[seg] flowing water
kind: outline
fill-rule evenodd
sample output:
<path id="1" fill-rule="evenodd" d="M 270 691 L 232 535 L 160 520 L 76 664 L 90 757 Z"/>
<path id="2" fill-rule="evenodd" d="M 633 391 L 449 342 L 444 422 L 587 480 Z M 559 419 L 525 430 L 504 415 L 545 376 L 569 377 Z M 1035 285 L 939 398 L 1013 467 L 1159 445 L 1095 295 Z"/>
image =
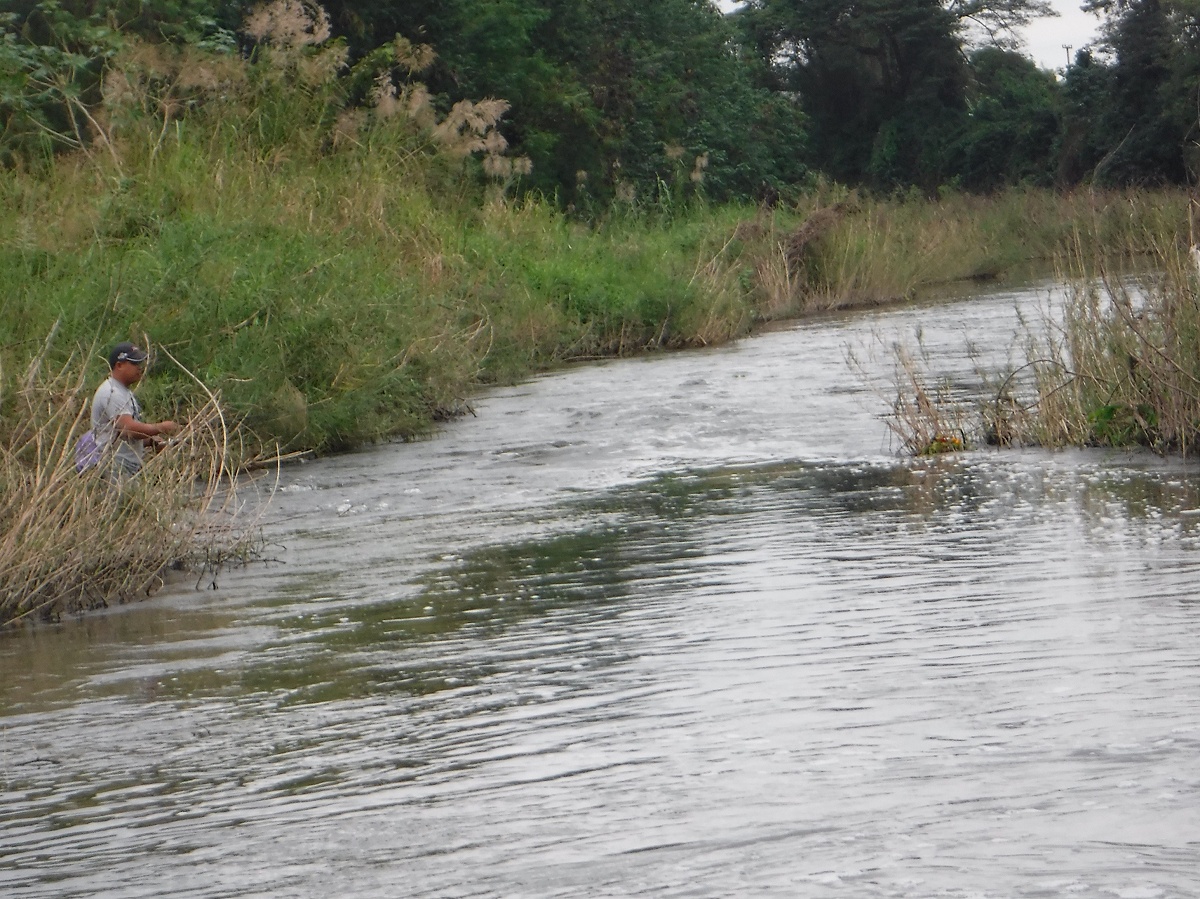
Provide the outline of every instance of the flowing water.
<path id="1" fill-rule="evenodd" d="M 724 348 L 579 367 L 478 398 L 474 412 L 424 443 L 388 446 L 287 469 L 263 524 L 268 561 L 168 589 L 155 600 L 0 638 L 0 895 L 8 897 L 584 897 L 650 896 L 1176 897 L 1200 894 L 1200 481 L 1194 466 L 1134 453 L 977 450 L 955 458 L 915 461 L 898 454 L 886 428 L 893 342 L 922 340 L 932 366 L 965 396 L 983 389 L 974 367 L 1003 364 L 1022 308 L 1028 318 L 1055 301 L 1047 288 L 802 323 Z"/>

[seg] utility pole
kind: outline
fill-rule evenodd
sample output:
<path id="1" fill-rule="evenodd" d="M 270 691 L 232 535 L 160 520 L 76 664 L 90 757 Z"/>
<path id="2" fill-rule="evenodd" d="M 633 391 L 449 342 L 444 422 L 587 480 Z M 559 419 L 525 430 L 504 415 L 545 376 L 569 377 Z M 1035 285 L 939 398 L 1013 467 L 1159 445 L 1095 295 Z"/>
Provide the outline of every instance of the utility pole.
<path id="1" fill-rule="evenodd" d="M 1063 49 L 1066 51 L 1066 66 L 1069 70 L 1071 63 L 1071 51 L 1073 48 L 1073 46 L 1069 44 L 1062 44 Z"/>

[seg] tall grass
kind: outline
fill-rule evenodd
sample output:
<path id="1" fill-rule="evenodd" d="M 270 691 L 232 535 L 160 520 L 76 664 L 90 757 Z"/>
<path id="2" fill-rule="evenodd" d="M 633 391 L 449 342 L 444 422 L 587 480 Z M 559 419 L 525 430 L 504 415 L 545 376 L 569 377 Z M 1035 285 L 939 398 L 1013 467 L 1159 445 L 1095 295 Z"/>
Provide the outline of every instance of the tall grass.
<path id="1" fill-rule="evenodd" d="M 1144 446 L 1160 452 L 1191 453 L 1200 441 L 1200 271 L 1186 241 L 1178 240 L 1158 246 L 1153 271 L 1128 276 L 1083 256 L 1077 257 L 1074 281 L 1060 321 L 1030 342 L 1024 371 L 1015 372 L 997 387 L 993 400 L 982 409 L 986 432 L 999 442 L 1032 443 L 1048 446 L 1081 445 Z"/>
<path id="2" fill-rule="evenodd" d="M 477 384 L 511 380 L 563 362 L 602 355 L 717 342 L 746 332 L 756 316 L 736 260 L 720 253 L 733 227 L 730 211 L 672 224 L 647 213 L 594 227 L 569 221 L 546 202 L 489 197 L 483 188 L 448 197 L 425 182 L 435 164 L 399 163 L 352 145 L 330 157 L 263 160 L 233 146 L 210 151 L 204 131 L 183 127 L 157 151 L 154 168 L 138 172 L 127 159 L 122 179 L 104 156 L 59 161 L 51 177 L 0 172 L 0 203 L 13 213 L 0 228 L 0 262 L 12 276 L 13 289 L 0 312 L 0 342 L 19 358 L 37 350 L 29 335 L 45 334 L 57 318 L 70 339 L 112 341 L 131 333 L 148 333 L 215 389 L 263 442 L 328 452 L 391 435 L 418 436 L 439 418 L 461 408 Z M 145 386 L 155 406 L 170 410 L 186 381 L 170 372 Z"/>
<path id="3" fill-rule="evenodd" d="M 1074 232 L 1072 252 L 1061 261 L 1068 288 L 1062 309 L 1046 309 L 1043 319 L 1026 324 L 1024 361 L 1008 372 L 984 373 L 991 386 L 973 414 L 958 397 L 934 401 L 921 368 L 901 353 L 895 416 L 891 424 L 906 448 L 917 453 L 961 448 L 939 440 L 948 420 L 974 422 L 961 428 L 973 441 L 1004 445 L 1146 447 L 1158 452 L 1192 453 L 1200 440 L 1200 254 L 1188 210 L 1176 217 L 1134 195 L 1127 198 L 1128 223 L 1096 215 Z"/>
<path id="4" fill-rule="evenodd" d="M 914 297 L 923 290 L 951 282 L 988 280 L 1020 274 L 1034 266 L 1064 268 L 1072 257 L 1102 260 L 1115 271 L 1135 260 L 1150 257 L 1187 222 L 1188 197 L 1183 191 L 1071 192 L 1014 190 L 986 197 L 952 193 L 934 200 L 913 196 L 865 199 L 853 193 L 827 188 L 814 194 L 805 219 L 826 210 L 835 210 L 823 231 L 801 254 L 791 253 L 787 282 L 801 299 L 788 305 L 803 311 L 858 306 Z"/>
<path id="5" fill-rule="evenodd" d="M 866 197 L 832 184 L 818 184 L 793 208 L 712 207 L 630 199 L 593 222 L 572 221 L 550 201 L 520 194 L 527 161 L 511 158 L 498 129 L 507 104 L 487 97 L 438 110 L 419 79 L 434 51 L 401 41 L 350 68 L 312 6 L 285 3 L 246 26 L 257 45 L 250 59 L 131 43 L 108 70 L 90 142 L 72 154 L 0 173 L 0 263 L 10 282 L 0 312 L 0 346 L 15 365 L 30 361 L 57 320 L 62 329 L 47 361 L 65 365 L 62 348 L 146 333 L 213 389 L 260 447 L 330 452 L 386 437 L 419 437 L 441 419 L 465 409 L 476 386 L 595 356 L 712 344 L 747 334 L 759 322 L 826 309 L 908 298 L 939 282 L 998 276 L 1031 258 L 1050 259 L 1086 235 L 1097 253 L 1142 251 L 1146 233 L 1161 233 L 1176 216 L 1178 196 L 1010 193 L 992 197 Z M 177 370 L 167 370 L 144 386 L 149 405 L 176 416 L 194 385 Z"/>
<path id="6" fill-rule="evenodd" d="M 43 353 L 21 374 L 6 372 L 0 383 L 0 396 L 8 424 L 0 438 L 0 625 L 31 617 L 56 617 L 66 612 L 103 606 L 154 591 L 173 570 L 211 571 L 246 554 L 253 548 L 253 516 L 238 517 L 238 500 L 230 469 L 230 432 L 217 397 L 200 393 L 177 442 L 148 460 L 141 474 L 120 486 L 106 480 L 98 469 L 77 473 L 74 455 L 76 439 L 88 426 L 87 359 L 77 356 L 61 367 L 50 367 Z"/>

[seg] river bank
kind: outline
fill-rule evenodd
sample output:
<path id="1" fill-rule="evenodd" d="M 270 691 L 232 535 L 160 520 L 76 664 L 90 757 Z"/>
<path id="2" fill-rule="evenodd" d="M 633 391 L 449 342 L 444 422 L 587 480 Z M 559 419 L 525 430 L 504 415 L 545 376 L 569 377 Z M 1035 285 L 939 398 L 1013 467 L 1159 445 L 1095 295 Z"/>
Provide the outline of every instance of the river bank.
<path id="1" fill-rule="evenodd" d="M 87 384 L 104 377 L 101 348 L 129 338 L 168 350 L 180 366 L 159 365 L 143 387 L 144 405 L 175 419 L 195 401 L 195 380 L 220 397 L 250 459 L 289 451 L 336 452 L 384 438 L 412 438 L 465 409 L 477 386 L 511 382 L 571 361 L 689 346 L 712 346 L 744 335 L 760 324 L 817 310 L 907 299 L 929 284 L 997 277 L 1028 261 L 1137 255 L 1177 239 L 1188 218 L 1184 192 L 1061 193 L 1016 189 L 985 197 L 962 194 L 870 196 L 815 178 L 769 207 L 706 203 L 703 174 L 640 195 L 631 188 L 591 217 L 521 190 L 525 161 L 510 158 L 498 129 L 508 104 L 490 99 L 437 111 L 418 90 L 403 103 L 380 96 L 341 117 L 333 70 L 309 71 L 296 54 L 267 54 L 246 65 L 226 56 L 193 73 L 188 57 L 164 57 L 144 48 L 121 62 L 91 142 L 70 153 L 30 159 L 0 172 L 0 261 L 10 281 L 0 316 L 0 345 L 6 349 L 0 396 L 11 395 L 29 361 L 42 355 L 56 371 L 76 358 Z M 163 100 L 162 90 L 189 97 L 186 113 Z M 12 430 L 12 404 L 0 403 L 0 429 Z"/>
<path id="2" fill-rule="evenodd" d="M 577 222 L 546 204 L 477 193 L 449 198 L 368 157 L 310 164 L 220 158 L 184 141 L 139 176 L 113 177 L 102 159 L 63 161 L 43 175 L 0 173 L 0 258 L 12 285 L 0 315 L 6 393 L 54 329 L 49 361 L 84 360 L 83 379 L 94 384 L 104 377 L 100 348 L 127 337 L 164 347 L 221 398 L 252 456 L 299 450 L 328 454 L 383 438 L 412 438 L 467 407 L 474 388 L 511 382 L 571 361 L 728 342 L 767 322 L 821 310 L 904 300 L 948 281 L 995 278 L 1033 259 L 1067 269 L 1072 254 L 1124 256 L 1167 243 L 1187 225 L 1184 194 L 1061 195 L 1037 193 L 873 201 L 833 187 L 815 191 L 796 206 L 766 210 L 748 207 L 629 208 L 591 225 Z M 144 404 L 163 417 L 176 416 L 195 398 L 195 383 L 175 366 L 159 365 L 143 387 Z"/>
<path id="3" fill-rule="evenodd" d="M 1063 266 L 1070 253 L 1130 256 L 1169 242 L 1186 216 L 1186 197 L 1174 195 L 948 197 L 942 200 L 869 200 L 829 187 L 790 209 L 707 207 L 628 209 L 592 226 L 575 222 L 544 204 L 486 196 L 441 208 L 434 193 L 345 168 L 339 180 L 284 166 L 273 175 L 249 162 L 226 177 L 222 160 L 190 156 L 181 145 L 142 180 L 108 178 L 101 160 L 76 159 L 38 177 L 10 171 L 0 176 L 8 212 L 0 252 L 14 286 L 0 315 L 5 357 L 0 398 L 7 570 L 23 572 L 3 589 L 5 618 L 107 604 L 152 589 L 160 571 L 188 554 L 173 524 L 151 515 L 147 557 L 122 567 L 124 537 L 93 557 L 77 552 L 94 530 L 93 500 L 76 491 L 69 457 L 86 397 L 105 375 L 102 347 L 130 336 L 162 351 L 140 395 L 156 417 L 186 420 L 211 398 L 227 425 L 218 472 L 290 453 L 334 453 L 384 439 L 412 439 L 470 408 L 475 391 L 576 361 L 725 343 L 772 323 L 819 311 L 907 300 L 956 280 L 989 280 L 1032 260 Z M 176 497 L 162 503 L 184 515 L 187 477 L 170 478 Z M 29 509 L 46 509 L 45 495 L 60 497 L 61 515 L 29 518 Z M 24 532 L 37 522 L 38 539 Z"/>

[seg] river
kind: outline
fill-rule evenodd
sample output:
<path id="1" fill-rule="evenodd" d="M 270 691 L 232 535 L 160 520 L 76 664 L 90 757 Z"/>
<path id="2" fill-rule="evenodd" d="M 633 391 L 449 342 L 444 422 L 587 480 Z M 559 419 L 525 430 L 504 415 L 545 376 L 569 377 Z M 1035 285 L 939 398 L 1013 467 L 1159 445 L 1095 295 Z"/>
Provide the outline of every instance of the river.
<path id="1" fill-rule="evenodd" d="M 0 895 L 7 897 L 793 897 L 1175 897 L 1200 895 L 1200 482 L 1195 465 L 1129 452 L 982 449 L 927 461 L 902 457 L 883 420 L 892 392 L 891 345 L 921 341 L 933 369 L 965 397 L 983 390 L 975 366 L 999 366 L 1012 353 L 1018 318 L 1055 305 L 1053 288 L 1040 284 L 963 299 L 806 321 L 722 348 L 581 366 L 476 398 L 474 412 L 424 442 L 384 446 L 286 469 L 262 523 L 265 560 L 168 589 L 151 601 L 0 636 Z"/>

